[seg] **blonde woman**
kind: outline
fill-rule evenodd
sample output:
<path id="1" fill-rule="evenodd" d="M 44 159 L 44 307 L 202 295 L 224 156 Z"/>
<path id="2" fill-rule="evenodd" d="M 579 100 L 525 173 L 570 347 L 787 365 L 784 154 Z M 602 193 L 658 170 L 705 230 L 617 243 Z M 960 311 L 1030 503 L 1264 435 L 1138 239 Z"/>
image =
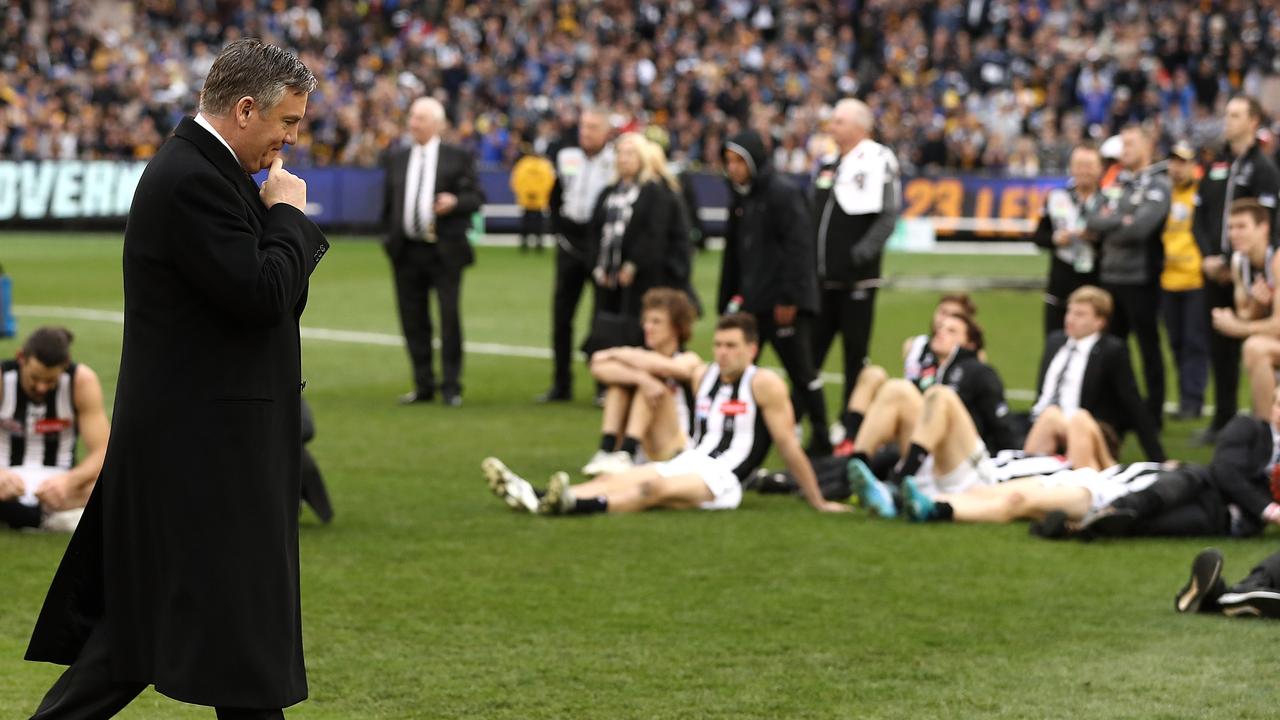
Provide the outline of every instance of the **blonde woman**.
<path id="1" fill-rule="evenodd" d="M 592 276 L 596 284 L 596 314 L 592 334 L 584 348 L 589 352 L 616 345 L 640 345 L 640 300 L 645 291 L 662 283 L 666 242 L 667 220 L 670 214 L 669 189 L 660 180 L 647 160 L 648 141 L 637 133 L 625 133 L 615 142 L 616 180 L 602 191 L 596 205 L 592 225 L 596 262 Z"/>
<path id="2" fill-rule="evenodd" d="M 659 143 L 649 140 L 645 146 L 647 163 L 666 193 L 669 210 L 665 215 L 665 243 L 662 275 L 659 281 L 659 286 L 675 288 L 684 291 L 693 303 L 698 315 L 702 315 L 702 306 L 691 281 L 693 251 L 695 239 L 691 231 L 693 221 L 691 209 L 686 200 L 685 190 L 668 163 L 666 153 Z"/>

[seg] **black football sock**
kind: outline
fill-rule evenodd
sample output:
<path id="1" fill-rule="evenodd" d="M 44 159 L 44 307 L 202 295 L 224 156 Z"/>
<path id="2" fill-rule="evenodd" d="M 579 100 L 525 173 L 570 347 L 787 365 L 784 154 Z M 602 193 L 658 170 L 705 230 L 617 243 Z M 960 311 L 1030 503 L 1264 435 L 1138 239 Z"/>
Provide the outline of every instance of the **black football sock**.
<path id="1" fill-rule="evenodd" d="M 620 447 L 621 451 L 626 453 L 634 458 L 638 449 L 640 443 L 639 439 L 629 436 L 625 436 Z"/>
<path id="2" fill-rule="evenodd" d="M 895 470 L 894 475 L 895 479 L 899 479 L 909 476 L 913 476 L 918 473 L 925 459 L 929 455 L 928 450 L 915 443 L 911 443 L 906 455 Z"/>
<path id="3" fill-rule="evenodd" d="M 846 411 L 843 422 L 846 434 L 844 438 L 853 443 L 864 419 L 864 414 L 856 411 Z"/>
<path id="4" fill-rule="evenodd" d="M 852 454 L 849 460 L 858 460 L 860 461 L 869 468 L 870 466 L 870 458 L 865 452 L 857 451 Z"/>
<path id="5" fill-rule="evenodd" d="M 617 446 L 617 435 L 614 433 L 603 433 L 601 439 L 600 450 L 604 452 L 613 452 Z"/>
<path id="6" fill-rule="evenodd" d="M 570 514 L 590 514 L 607 512 L 608 506 L 608 502 L 606 496 L 598 496 L 596 497 L 576 499 L 575 505 Z"/>
<path id="7" fill-rule="evenodd" d="M 927 520 L 934 521 L 950 522 L 954 520 L 954 509 L 950 503 L 940 501 L 936 501 L 930 514 Z"/>

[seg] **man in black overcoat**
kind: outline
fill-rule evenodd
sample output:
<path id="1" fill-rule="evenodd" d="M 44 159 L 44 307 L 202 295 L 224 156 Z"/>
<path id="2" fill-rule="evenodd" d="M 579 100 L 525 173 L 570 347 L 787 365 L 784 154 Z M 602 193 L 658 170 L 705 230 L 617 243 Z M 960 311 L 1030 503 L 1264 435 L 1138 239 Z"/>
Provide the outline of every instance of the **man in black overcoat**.
<path id="1" fill-rule="evenodd" d="M 442 376 L 439 388 L 446 406 L 461 405 L 463 345 L 459 306 L 463 268 L 474 263 L 474 254 L 467 237 L 472 215 L 480 209 L 485 199 L 477 178 L 474 160 L 465 149 L 441 141 L 440 134 L 447 124 L 444 109 L 436 99 L 423 96 L 411 105 L 408 122 L 411 145 L 389 152 L 385 161 L 387 182 L 381 215 L 386 231 L 384 247 L 392 263 L 399 313 L 413 370 L 414 389 L 400 398 L 402 403 L 428 402 L 434 399 L 436 385 L 433 367 L 432 325 L 430 311 L 430 294 L 433 289 L 438 300 L 441 326 Z"/>
<path id="2" fill-rule="evenodd" d="M 185 118 L 145 169 L 135 193 L 124 240 L 125 329 L 111 440 L 99 481 L 52 583 L 27 652 L 27 659 L 71 665 L 44 698 L 35 720 L 112 717 L 148 685 L 175 700 L 216 707 L 219 718 L 283 718 L 282 709 L 307 697 L 301 629 L 297 530 L 301 451 L 299 318 L 305 306 L 309 277 L 329 246 L 320 230 L 304 214 L 306 183 L 284 170 L 278 152 L 294 141 L 316 78 L 293 54 L 250 38 L 229 43 L 209 70 L 196 118 Z M 249 174 L 271 168 L 261 189 Z"/>

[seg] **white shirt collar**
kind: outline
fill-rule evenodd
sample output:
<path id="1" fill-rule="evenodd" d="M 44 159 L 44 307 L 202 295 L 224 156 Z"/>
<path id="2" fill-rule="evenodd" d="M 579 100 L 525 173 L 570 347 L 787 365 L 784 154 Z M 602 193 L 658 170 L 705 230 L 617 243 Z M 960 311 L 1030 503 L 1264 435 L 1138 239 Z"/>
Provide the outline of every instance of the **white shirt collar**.
<path id="1" fill-rule="evenodd" d="M 198 113 L 193 120 L 198 124 L 214 136 L 228 151 L 232 156 L 238 166 L 241 166 L 241 162 L 235 152 L 223 137 L 212 125 L 202 113 Z"/>
<path id="2" fill-rule="evenodd" d="M 1087 356 L 1102 335 L 1099 331 L 1078 340 L 1068 339 L 1068 343 L 1074 343 L 1075 348 L 1082 354 Z"/>
<path id="3" fill-rule="evenodd" d="M 431 138 L 427 143 L 423 144 L 413 143 L 413 147 L 416 149 L 420 149 L 424 150 L 429 154 L 434 154 L 438 149 L 440 142 L 439 134 Z"/>

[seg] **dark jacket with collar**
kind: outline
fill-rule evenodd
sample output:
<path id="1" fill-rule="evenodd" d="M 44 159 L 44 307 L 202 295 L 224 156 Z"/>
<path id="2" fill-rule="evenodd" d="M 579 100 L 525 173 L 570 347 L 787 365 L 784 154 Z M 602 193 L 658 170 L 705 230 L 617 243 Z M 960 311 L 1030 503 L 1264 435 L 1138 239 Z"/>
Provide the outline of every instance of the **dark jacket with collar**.
<path id="1" fill-rule="evenodd" d="M 819 281 L 826 288 L 876 287 L 879 283 L 884 249 L 895 228 L 900 213 L 898 196 L 899 192 L 898 164 L 890 148 L 868 141 L 854 150 L 854 155 L 847 162 L 883 164 L 884 168 L 882 187 L 870 189 L 882 193 L 881 212 L 852 215 L 845 212 L 835 197 L 835 185 L 844 156 L 827 157 L 819 168 L 814 180 L 812 211 L 816 228 L 815 241 Z M 861 188 L 863 173 L 858 173 L 857 180 Z"/>
<path id="2" fill-rule="evenodd" d="M 309 277 L 329 246 L 321 232 L 301 211 L 282 203 L 266 208 L 253 181 L 214 136 L 187 117 L 148 164 L 137 185 L 126 226 L 123 256 L 125 329 L 110 441 L 101 475 L 54 578 L 27 652 L 28 659 L 67 664 L 75 659 L 92 629 L 106 615 L 113 681 L 153 684 L 160 693 L 192 704 L 281 709 L 308 696 L 302 650 L 297 529 L 301 452 L 299 319 L 306 303 Z"/>
<path id="3" fill-rule="evenodd" d="M 1016 443 L 1013 430 L 1008 421 L 1009 411 L 1001 378 L 994 368 L 981 361 L 976 352 L 966 348 L 958 348 L 951 356 L 943 361 L 938 370 L 939 383 L 948 386 L 956 392 L 968 411 L 981 438 L 991 453 L 1015 447 Z"/>
<path id="4" fill-rule="evenodd" d="M 1219 433 L 1209 468 L 1210 478 L 1227 502 L 1236 505 L 1242 512 L 1240 534 L 1251 535 L 1261 531 L 1265 525 L 1261 514 L 1272 501 L 1266 469 L 1270 462 L 1274 446 L 1271 424 L 1250 416 L 1235 416 Z"/>
<path id="5" fill-rule="evenodd" d="M 1090 216 L 1086 225 L 1087 229 L 1097 234 L 1100 255 L 1099 276 L 1103 284 L 1144 285 L 1157 283 L 1163 266 L 1163 229 L 1169 213 L 1172 193 L 1166 162 L 1158 162 L 1137 172 L 1123 172 L 1116 184 L 1102 191 L 1108 202 L 1103 210 Z"/>
<path id="6" fill-rule="evenodd" d="M 1139 394 L 1127 343 L 1103 331 L 1093 346 L 1087 361 L 1081 387 L 1080 407 L 1090 412 L 1097 421 L 1108 423 L 1120 436 L 1132 429 L 1136 433 L 1149 461 L 1164 462 L 1166 455 L 1160 441 L 1157 425 Z M 1065 332 L 1060 330 L 1052 333 L 1047 338 L 1037 380 L 1038 394 L 1042 392 L 1049 365 L 1068 339 Z"/>
<path id="7" fill-rule="evenodd" d="M 434 190 L 436 194 L 447 192 L 457 196 L 457 205 L 449 214 L 435 217 L 435 228 L 441 260 L 452 269 L 460 269 L 474 262 L 474 253 L 466 235 L 470 228 L 472 214 L 480 210 L 485 200 L 479 184 L 473 158 L 462 148 L 442 142 L 439 146 Z M 393 261 L 399 260 L 406 242 L 420 242 L 408 239 L 404 225 L 405 197 L 408 179 L 407 175 L 412 147 L 402 147 L 388 151 L 383 161 L 386 172 L 386 183 L 381 215 L 382 224 L 385 229 L 384 248 Z"/>
<path id="8" fill-rule="evenodd" d="M 607 211 L 606 204 L 609 197 L 620 189 L 617 183 L 608 185 L 597 198 L 588 232 L 590 241 L 589 246 L 597 251 L 597 257 L 592 258 L 592 267 L 601 267 L 615 274 L 622 263 L 633 263 L 636 275 L 631 285 L 622 292 L 621 313 L 639 317 L 642 297 L 647 290 L 663 284 L 666 272 L 665 254 L 669 246 L 669 223 L 676 208 L 672 207 L 672 194 L 666 186 L 657 181 L 648 181 L 641 185 L 621 240 L 618 267 L 605 267 L 604 260 L 599 256 Z"/>
<path id="9" fill-rule="evenodd" d="M 731 152 L 735 147 L 748 154 L 753 173 L 750 189 L 744 195 L 732 188 L 717 307 L 722 313 L 736 294 L 744 298 L 742 310 L 756 314 L 771 313 L 776 306 L 796 306 L 803 311 L 816 312 L 818 307 L 816 264 L 808 205 L 801 190 L 788 179 L 776 174 L 770 166 L 762 141 L 757 133 L 746 131 L 733 137 L 726 146 Z"/>
<path id="10" fill-rule="evenodd" d="M 1233 156 L 1230 146 L 1226 144 L 1205 168 L 1197 190 L 1193 220 L 1193 234 L 1204 257 L 1230 255 L 1231 247 L 1226 235 L 1226 216 L 1230 205 L 1235 199 L 1254 198 L 1271 210 L 1274 230 L 1277 204 L 1277 195 L 1280 191 L 1280 171 L 1256 142 L 1238 157 Z"/>

